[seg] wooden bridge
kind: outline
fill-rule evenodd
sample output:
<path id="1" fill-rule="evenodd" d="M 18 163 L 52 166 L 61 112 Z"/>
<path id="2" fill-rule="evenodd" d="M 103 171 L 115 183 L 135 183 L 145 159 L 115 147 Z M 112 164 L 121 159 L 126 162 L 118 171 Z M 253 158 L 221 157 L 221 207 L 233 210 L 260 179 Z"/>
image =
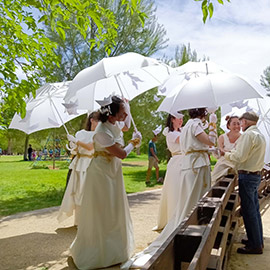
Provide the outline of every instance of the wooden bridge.
<path id="1" fill-rule="evenodd" d="M 215 270 L 225 270 L 227 266 L 227 262 L 229 257 L 231 248 L 238 228 L 243 223 L 240 213 L 238 189 L 238 182 L 236 177 L 232 175 L 232 178 L 224 178 L 217 182 L 211 189 L 197 204 L 191 213 L 171 234 L 168 238 L 148 262 L 139 269 L 150 270 Z M 262 171 L 262 180 L 259 189 L 259 196 L 260 206 L 266 198 L 270 196 L 270 168 L 266 166 Z"/>

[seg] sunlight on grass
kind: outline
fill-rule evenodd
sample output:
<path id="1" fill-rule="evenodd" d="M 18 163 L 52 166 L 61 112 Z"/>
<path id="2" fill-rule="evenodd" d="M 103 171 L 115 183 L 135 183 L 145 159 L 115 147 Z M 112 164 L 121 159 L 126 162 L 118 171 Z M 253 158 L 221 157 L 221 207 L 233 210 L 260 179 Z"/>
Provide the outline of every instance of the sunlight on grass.
<path id="1" fill-rule="evenodd" d="M 0 156 L 0 169 L 1 173 L 0 186 L 0 216 L 12 215 L 11 214 L 60 205 L 63 195 L 66 183 L 66 178 L 68 170 L 68 163 L 65 161 L 56 161 L 56 166 L 57 170 L 51 170 L 47 168 L 52 165 L 52 161 L 38 161 L 40 162 L 23 161 L 21 156 Z M 148 162 L 147 154 L 138 156 L 133 152 L 130 156 L 123 161 L 123 174 L 127 193 L 132 193 L 146 190 L 145 181 Z M 163 176 L 165 175 L 166 164 L 160 164 L 160 175 Z M 152 181 L 155 183 L 154 188 L 158 188 L 161 186 L 155 182 L 155 172 L 153 168 L 152 175 Z"/>

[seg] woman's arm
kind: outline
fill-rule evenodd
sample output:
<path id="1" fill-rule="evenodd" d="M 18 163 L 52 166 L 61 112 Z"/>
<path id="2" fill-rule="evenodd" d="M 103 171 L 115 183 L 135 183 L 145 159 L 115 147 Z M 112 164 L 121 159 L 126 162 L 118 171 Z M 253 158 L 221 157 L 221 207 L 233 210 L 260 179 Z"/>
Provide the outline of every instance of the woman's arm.
<path id="1" fill-rule="evenodd" d="M 85 143 L 81 141 L 77 141 L 76 145 L 77 143 L 77 145 L 82 147 L 90 151 L 94 148 L 93 143 Z"/>
<path id="2" fill-rule="evenodd" d="M 112 155 L 117 157 L 121 159 L 123 159 L 127 156 L 127 152 L 118 145 L 120 144 L 115 144 L 109 147 L 106 147 L 106 148 L 110 153 Z"/>
<path id="3" fill-rule="evenodd" d="M 224 139 L 223 135 L 220 135 L 218 138 L 218 147 L 221 151 L 225 152 L 224 147 Z"/>
<path id="4" fill-rule="evenodd" d="M 211 141 L 210 140 L 208 135 L 204 132 L 201 133 L 196 136 L 196 137 L 200 142 L 210 146 L 214 146 L 214 143 Z"/>

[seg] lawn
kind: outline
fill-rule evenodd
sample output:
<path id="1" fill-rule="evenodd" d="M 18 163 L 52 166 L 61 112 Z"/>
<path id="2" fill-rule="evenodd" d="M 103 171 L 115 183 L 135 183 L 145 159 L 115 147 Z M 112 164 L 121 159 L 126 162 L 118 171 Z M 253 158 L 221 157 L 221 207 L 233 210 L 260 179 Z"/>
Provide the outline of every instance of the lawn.
<path id="1" fill-rule="evenodd" d="M 22 161 L 22 156 L 0 156 L 0 169 L 1 173 L 0 184 L 0 216 L 4 216 L 27 211 L 60 205 L 64 191 L 66 182 L 66 177 L 68 170 L 68 161 L 56 161 L 56 170 L 47 169 L 52 165 L 52 161 L 42 161 L 36 162 Z M 123 161 L 123 170 L 125 185 L 127 193 L 132 193 L 158 187 L 161 185 L 155 183 L 152 187 L 145 187 L 145 180 L 147 168 L 147 155 L 136 156 L 135 154 L 132 154 Z M 165 176 L 166 164 L 160 164 L 160 175 Z M 152 174 L 152 182 L 155 178 L 154 168 Z"/>

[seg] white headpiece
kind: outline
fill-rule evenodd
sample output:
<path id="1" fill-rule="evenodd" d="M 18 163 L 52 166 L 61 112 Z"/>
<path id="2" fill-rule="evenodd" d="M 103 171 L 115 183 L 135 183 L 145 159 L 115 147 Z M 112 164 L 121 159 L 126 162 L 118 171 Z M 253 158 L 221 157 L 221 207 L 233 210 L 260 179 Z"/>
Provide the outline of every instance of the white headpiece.
<path id="1" fill-rule="evenodd" d="M 158 126 L 155 130 L 152 130 L 152 131 L 156 137 L 159 133 L 160 133 L 162 129 L 162 125 Z"/>
<path id="2" fill-rule="evenodd" d="M 103 100 L 95 100 L 101 107 L 104 106 L 108 105 L 112 103 L 112 95 L 110 95 L 110 96 L 106 98 L 105 96 Z"/>
<path id="3" fill-rule="evenodd" d="M 184 116 L 182 113 L 176 112 L 171 113 L 173 112 L 169 113 L 176 118 L 179 119 L 183 118 Z"/>

